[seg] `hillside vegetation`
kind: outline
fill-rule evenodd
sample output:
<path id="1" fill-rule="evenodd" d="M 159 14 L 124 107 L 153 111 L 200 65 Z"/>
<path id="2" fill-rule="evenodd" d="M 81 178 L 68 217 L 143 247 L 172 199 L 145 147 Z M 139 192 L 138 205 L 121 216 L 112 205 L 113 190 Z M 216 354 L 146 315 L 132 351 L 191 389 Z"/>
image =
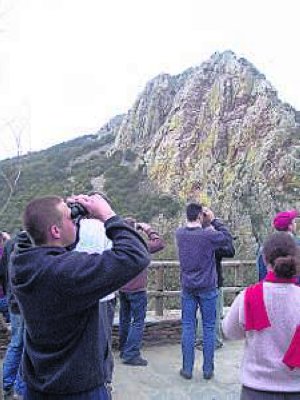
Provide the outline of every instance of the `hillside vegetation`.
<path id="1" fill-rule="evenodd" d="M 161 214 L 166 218 L 172 218 L 177 214 L 180 208 L 179 202 L 171 196 L 152 190 L 150 183 L 144 171 L 143 166 L 134 164 L 137 155 L 130 151 L 117 151 L 110 155 L 106 153 L 108 148 L 114 141 L 114 135 L 106 134 L 99 139 L 96 135 L 85 136 L 74 140 L 57 145 L 41 152 L 33 153 L 18 159 L 5 160 L 0 163 L 0 169 L 7 176 L 11 176 L 20 165 L 21 169 L 21 175 L 8 207 L 1 216 L 0 229 L 7 230 L 13 232 L 21 226 L 22 212 L 27 202 L 34 197 L 53 194 L 66 197 L 74 193 L 87 193 L 96 189 L 105 192 L 112 202 L 115 210 L 121 215 L 130 215 L 147 222 Z M 9 193 L 9 188 L 3 177 L 0 177 L 0 198 L 6 199 Z M 102 183 L 101 188 L 92 183 L 97 181 L 98 177 Z"/>

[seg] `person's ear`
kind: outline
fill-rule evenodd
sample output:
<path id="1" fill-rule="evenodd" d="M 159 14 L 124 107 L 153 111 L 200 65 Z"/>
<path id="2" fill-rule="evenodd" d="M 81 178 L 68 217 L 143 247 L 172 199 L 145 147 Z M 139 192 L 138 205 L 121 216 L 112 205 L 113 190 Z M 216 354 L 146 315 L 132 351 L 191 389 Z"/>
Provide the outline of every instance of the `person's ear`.
<path id="1" fill-rule="evenodd" d="M 52 225 L 50 228 L 50 233 L 52 238 L 55 239 L 60 239 L 60 230 L 58 226 L 56 225 Z"/>

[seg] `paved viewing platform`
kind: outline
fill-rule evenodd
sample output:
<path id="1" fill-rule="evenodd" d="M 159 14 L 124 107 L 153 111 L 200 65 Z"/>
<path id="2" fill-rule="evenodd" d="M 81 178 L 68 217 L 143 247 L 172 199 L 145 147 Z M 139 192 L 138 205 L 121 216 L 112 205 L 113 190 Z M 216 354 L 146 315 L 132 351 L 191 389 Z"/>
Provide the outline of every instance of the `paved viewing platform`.
<path id="1" fill-rule="evenodd" d="M 203 379 L 201 370 L 202 360 L 202 352 L 196 349 L 196 359 L 193 377 L 191 380 L 186 380 L 179 376 L 179 372 L 181 365 L 181 349 L 179 344 L 146 347 L 143 351 L 143 354 L 149 363 L 147 367 L 135 367 L 122 364 L 118 352 L 114 352 L 115 360 L 115 370 L 113 382 L 113 400 L 238 400 L 240 391 L 239 374 L 239 366 L 242 355 L 243 341 L 237 341 L 233 342 L 225 342 L 224 346 L 215 352 L 215 375 L 211 380 L 207 381 Z M 1 362 L 0 360 L 2 374 L 2 359 Z"/>
<path id="2" fill-rule="evenodd" d="M 195 366 L 192 380 L 185 380 L 178 374 L 182 364 L 182 360 L 180 340 L 181 336 L 181 312 L 173 306 L 180 305 L 180 291 L 174 283 L 179 282 L 179 266 L 178 261 L 155 261 L 150 264 L 148 276 L 148 301 L 149 309 L 147 313 L 143 342 L 142 354 L 148 361 L 148 367 L 136 367 L 123 364 L 119 357 L 118 346 L 118 313 L 116 309 L 113 331 L 113 341 L 115 361 L 115 369 L 113 381 L 113 400 L 231 400 L 238 400 L 240 396 L 239 370 L 242 357 L 243 341 L 225 342 L 223 347 L 215 352 L 215 375 L 210 381 L 204 380 L 202 374 L 202 351 L 195 349 Z M 226 296 L 231 296 L 227 304 L 247 285 L 252 282 L 255 275 L 255 261 L 246 261 L 232 260 L 224 262 L 226 283 L 224 290 Z M 0 358 L 3 357 L 8 339 L 8 335 L 0 331 Z M 225 307 L 225 313 L 229 309 Z M 0 359 L 0 365 L 4 361 Z"/>
<path id="3" fill-rule="evenodd" d="M 242 356 L 243 341 L 226 342 L 223 347 L 215 352 L 215 376 L 209 381 L 203 379 L 202 374 L 202 351 L 196 350 L 194 371 L 192 380 L 185 380 L 179 374 L 182 360 L 180 344 L 172 344 L 168 345 L 147 347 L 143 349 L 143 355 L 148 361 L 148 367 L 136 367 L 123 364 L 119 357 L 118 352 L 114 352 L 115 358 L 115 370 L 113 386 L 113 400 L 208 400 L 238 400 L 240 392 L 239 373 L 239 368 Z"/>
<path id="4" fill-rule="evenodd" d="M 148 360 L 148 366 L 144 367 L 136 367 L 123 364 L 116 349 L 114 352 L 115 364 L 115 369 L 113 381 L 113 400 L 208 400 L 238 400 L 240 391 L 239 374 L 239 368 L 242 357 L 243 341 L 225 341 L 224 346 L 215 352 L 215 376 L 209 381 L 203 379 L 202 372 L 202 351 L 195 349 L 195 364 L 193 376 L 192 380 L 185 380 L 178 374 L 182 364 L 181 347 L 179 343 L 174 344 L 154 345 L 143 347 L 142 352 L 143 356 Z M 1 374 L 3 360 L 0 360 Z"/>

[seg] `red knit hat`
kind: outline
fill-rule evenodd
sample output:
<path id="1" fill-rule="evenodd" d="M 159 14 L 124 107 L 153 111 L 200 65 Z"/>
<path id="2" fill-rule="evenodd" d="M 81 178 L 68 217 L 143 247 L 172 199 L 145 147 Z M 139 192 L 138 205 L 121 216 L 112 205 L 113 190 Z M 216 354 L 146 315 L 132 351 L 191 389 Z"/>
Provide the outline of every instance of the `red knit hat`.
<path id="1" fill-rule="evenodd" d="M 289 211 L 280 212 L 276 215 L 273 221 L 273 225 L 276 230 L 281 231 L 285 231 L 289 228 L 288 227 L 292 222 L 295 218 L 299 216 L 299 212 L 296 210 L 287 210 Z"/>

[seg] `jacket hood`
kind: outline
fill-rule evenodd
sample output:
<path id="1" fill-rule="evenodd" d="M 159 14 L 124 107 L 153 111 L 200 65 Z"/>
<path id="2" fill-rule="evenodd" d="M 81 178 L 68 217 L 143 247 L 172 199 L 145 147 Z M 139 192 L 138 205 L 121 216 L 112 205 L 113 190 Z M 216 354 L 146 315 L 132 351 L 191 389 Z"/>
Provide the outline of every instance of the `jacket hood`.
<path id="1" fill-rule="evenodd" d="M 15 244 L 14 250 L 15 248 L 15 254 L 19 254 L 33 247 L 33 243 L 29 235 L 26 231 L 22 231 L 18 232 L 14 240 Z"/>

